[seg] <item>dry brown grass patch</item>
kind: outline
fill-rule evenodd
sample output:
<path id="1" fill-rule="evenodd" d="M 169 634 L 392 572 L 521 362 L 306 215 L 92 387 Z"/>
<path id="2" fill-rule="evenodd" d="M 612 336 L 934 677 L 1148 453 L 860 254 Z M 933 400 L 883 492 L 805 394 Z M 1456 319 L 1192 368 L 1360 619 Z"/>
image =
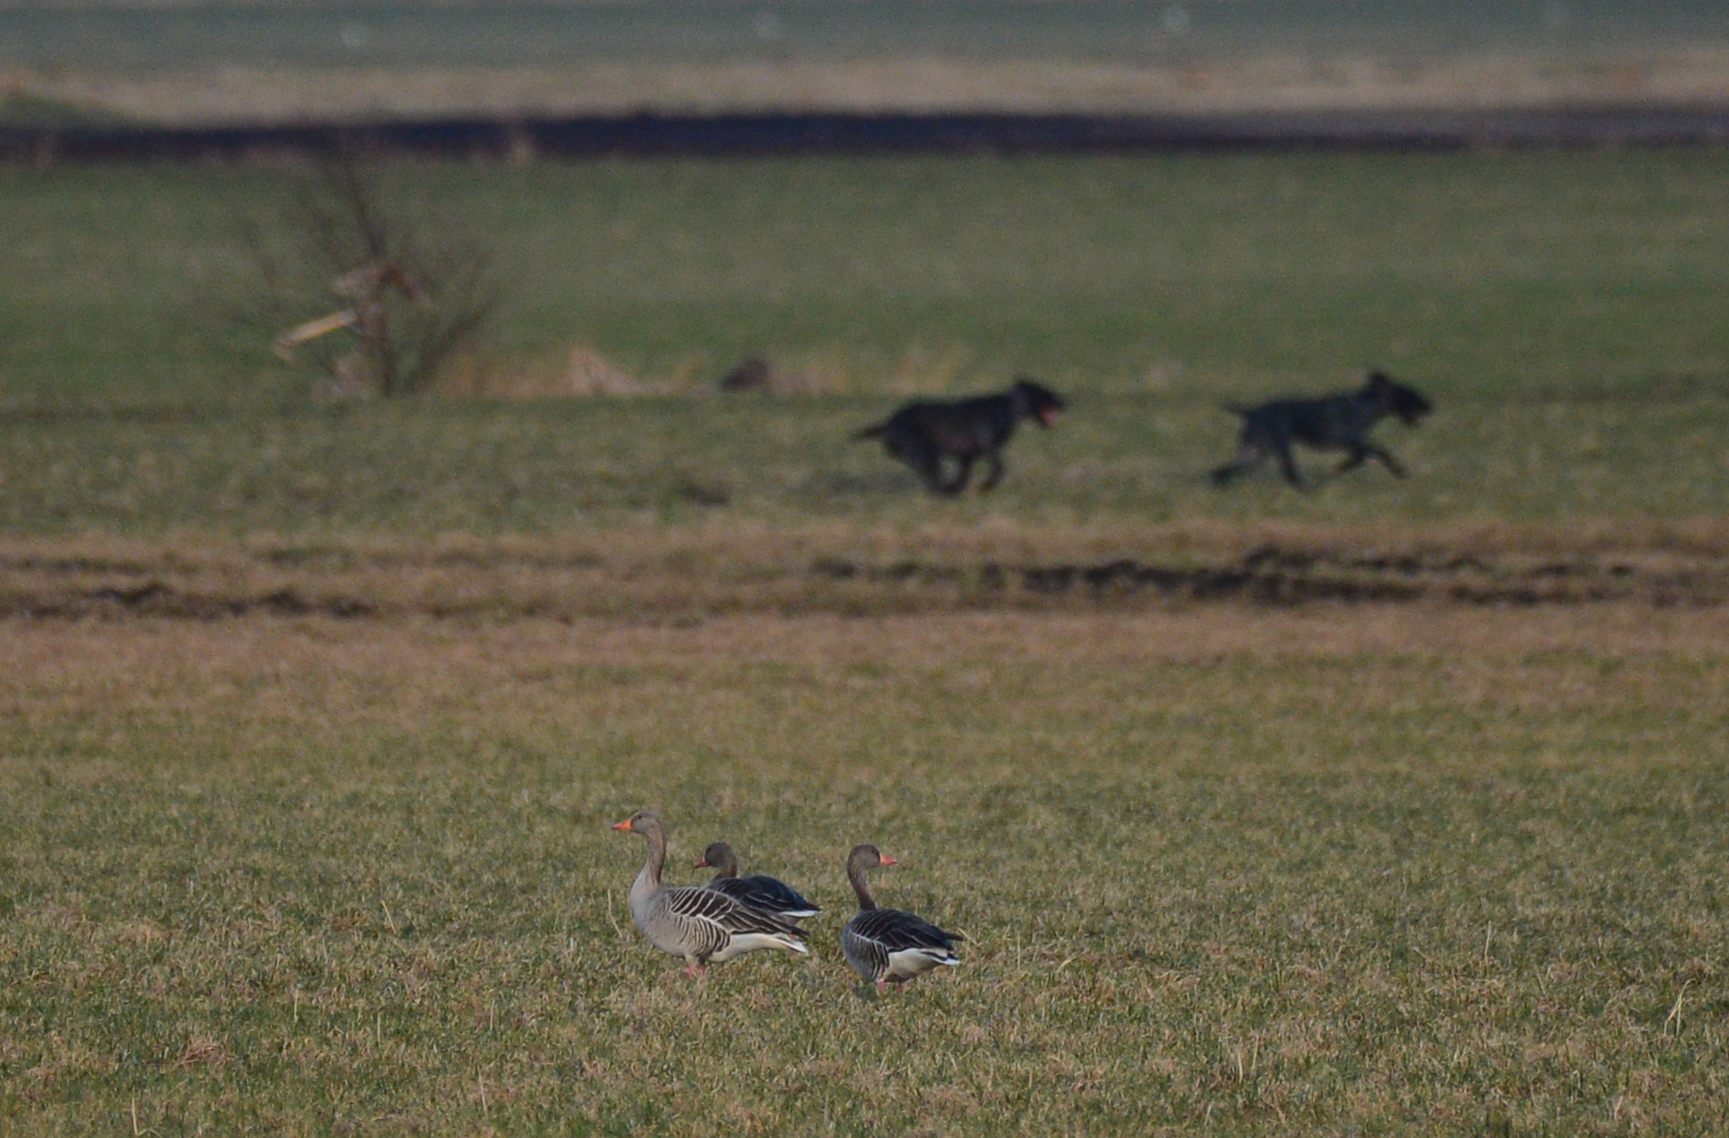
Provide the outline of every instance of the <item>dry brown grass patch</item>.
<path id="1" fill-rule="evenodd" d="M 433 393 L 446 398 L 504 400 L 526 400 L 610 396 L 665 395 L 690 393 L 687 375 L 660 381 L 645 380 L 612 362 L 594 348 L 581 344 L 572 346 L 564 355 L 516 361 L 485 360 L 471 355 L 453 361 L 443 369 L 433 385 Z"/>

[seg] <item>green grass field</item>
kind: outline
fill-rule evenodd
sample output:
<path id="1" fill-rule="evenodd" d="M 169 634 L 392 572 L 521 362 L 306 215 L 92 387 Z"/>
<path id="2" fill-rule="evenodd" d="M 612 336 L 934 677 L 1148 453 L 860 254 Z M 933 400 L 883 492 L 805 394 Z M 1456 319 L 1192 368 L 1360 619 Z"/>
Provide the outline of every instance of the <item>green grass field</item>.
<path id="1" fill-rule="evenodd" d="M 1581 154 L 1341 155 L 389 166 L 401 195 L 487 235 L 515 296 L 469 370 L 508 395 L 549 390 L 573 349 L 597 352 L 655 394 L 569 398 L 466 398 L 459 383 L 401 402 L 323 400 L 224 315 L 251 287 L 235 218 L 268 216 L 282 166 L 0 169 L 0 913 L 0 1133 L 1328 1134 L 1701 1135 L 1729 1129 L 1724 810 L 1729 801 L 1729 416 L 1729 183 L 1720 151 Z M 624 900 L 642 845 L 607 826 L 645 806 L 671 824 L 673 879 L 717 836 L 820 901 L 811 960 L 743 959 L 697 985 L 635 937 Z M 1366 469 L 1299 496 L 1266 477 L 1220 493 L 1201 476 L 1232 449 L 1226 402 L 1345 386 L 1369 363 L 1414 382 L 1440 406 L 1419 430 L 1380 429 L 1413 478 Z M 1059 428 L 1017 438 L 998 493 L 941 504 L 852 431 L 908 396 L 993 388 L 1024 369 L 1073 397 Z M 965 965 L 879 1000 L 840 961 L 845 849 L 867 839 L 899 859 L 881 894 L 968 934 Z M 1040 571 L 1121 561 L 1185 570 L 1267 566 L 1335 591 L 1228 596 L 1038 585 Z M 807 379 L 808 393 L 720 397 L 712 382 L 747 350 Z"/>
<path id="2" fill-rule="evenodd" d="M 543 532 L 664 517 L 908 521 L 932 516 L 907 473 L 845 436 L 909 394 L 989 389 L 1026 370 L 1074 397 L 1077 408 L 1060 430 L 1016 442 L 1011 479 L 990 503 L 944 507 L 956 516 L 1145 521 L 1272 516 L 1325 520 L 1691 516 L 1719 511 L 1729 484 L 1729 330 L 1720 313 L 1729 278 L 1729 186 L 1721 153 L 1678 153 L 663 162 L 498 167 L 401 165 L 386 172 L 400 196 L 486 236 L 513 291 L 480 366 L 558 371 L 574 345 L 593 350 L 667 396 L 620 399 L 315 405 L 308 382 L 272 364 L 263 329 L 241 336 L 220 315 L 253 289 L 236 219 L 268 217 L 282 171 L 270 167 L 0 170 L 12 238 L 0 258 L 0 519 L 10 532 Z M 1266 484 L 1220 496 L 1197 476 L 1231 449 L 1234 422 L 1220 403 L 1346 386 L 1373 363 L 1429 391 L 1442 410 L 1419 432 L 1382 428 L 1419 477 L 1399 484 L 1372 469 L 1325 493 L 1301 499 Z M 828 394 L 724 400 L 701 394 L 745 352 L 759 351 Z M 333 298 L 309 297 L 309 317 Z"/>
<path id="3" fill-rule="evenodd" d="M 1705 1134 L 1726 1125 L 1725 728 L 1722 614 L 1247 614 L 1217 609 L 1185 615 L 718 621 L 681 629 L 610 624 L 14 623 L 5 639 L 0 737 L 0 1109 L 13 1132 L 531 1133 L 1338 1133 Z M 752 866 L 784 874 L 828 908 L 812 925 L 814 960 L 752 959 L 717 967 L 702 986 L 636 939 L 623 898 L 643 849 L 606 826 L 648 804 L 672 821 L 674 880 L 712 837 L 729 836 Z M 849 908 L 840 860 L 858 840 L 873 840 L 903 863 L 882 875 L 884 896 L 967 933 L 966 965 L 881 999 L 859 990 L 833 939 Z"/>

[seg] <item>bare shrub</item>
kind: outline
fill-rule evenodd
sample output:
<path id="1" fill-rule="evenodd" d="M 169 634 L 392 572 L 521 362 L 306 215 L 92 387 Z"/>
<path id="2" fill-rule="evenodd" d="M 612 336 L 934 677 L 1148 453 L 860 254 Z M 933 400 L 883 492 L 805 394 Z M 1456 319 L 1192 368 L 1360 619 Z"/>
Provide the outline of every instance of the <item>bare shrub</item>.
<path id="1" fill-rule="evenodd" d="M 278 357 L 295 367 L 324 377 L 323 393 L 340 395 L 406 396 L 427 389 L 443 364 L 472 346 L 506 297 L 486 244 L 444 219 L 411 209 L 386 187 L 377 161 L 349 147 L 288 177 L 275 215 L 243 225 L 257 286 L 241 299 L 241 319 L 252 335 L 268 334 Z"/>

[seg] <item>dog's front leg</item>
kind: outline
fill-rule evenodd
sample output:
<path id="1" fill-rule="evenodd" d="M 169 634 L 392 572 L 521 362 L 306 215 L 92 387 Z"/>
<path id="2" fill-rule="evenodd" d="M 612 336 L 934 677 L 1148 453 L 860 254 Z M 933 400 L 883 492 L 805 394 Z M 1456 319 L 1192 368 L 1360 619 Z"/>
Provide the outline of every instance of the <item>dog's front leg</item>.
<path id="1" fill-rule="evenodd" d="M 1408 477 L 1407 472 L 1397 460 L 1386 450 L 1372 444 L 1364 444 L 1364 450 L 1371 456 L 1377 459 L 1396 477 L 1403 479 Z"/>
<path id="2" fill-rule="evenodd" d="M 1295 462 L 1292 449 L 1288 441 L 1280 440 L 1277 446 L 1277 455 L 1283 476 L 1289 485 L 1299 490 L 1308 490 L 1309 488 Z"/>

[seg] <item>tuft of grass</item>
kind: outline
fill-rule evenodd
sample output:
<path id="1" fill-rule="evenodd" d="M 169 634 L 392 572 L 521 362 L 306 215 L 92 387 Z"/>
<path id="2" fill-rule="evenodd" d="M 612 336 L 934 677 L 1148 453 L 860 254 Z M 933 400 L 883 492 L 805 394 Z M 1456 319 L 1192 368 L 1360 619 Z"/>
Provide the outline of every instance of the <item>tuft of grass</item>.
<path id="1" fill-rule="evenodd" d="M 955 1134 L 1309 1130 L 1321 1132 L 1707 1133 L 1725 1126 L 1721 873 L 1729 776 L 1722 751 L 1729 678 L 1716 625 L 1686 613 L 1246 613 L 1216 608 L 1189 614 L 712 620 L 675 628 L 611 623 L 13 622 L 0 655 L 0 1120 L 15 1133 L 230 1130 L 869 1133 Z M 716 836 L 822 902 L 811 961 L 746 958 L 696 986 L 633 934 L 623 898 L 642 851 L 606 825 L 646 804 L 671 821 L 674 874 Z M 833 938 L 848 909 L 840 858 L 857 840 L 873 840 L 903 863 L 881 876 L 884 897 L 967 933 L 966 964 L 882 1000 L 860 990 Z"/>

